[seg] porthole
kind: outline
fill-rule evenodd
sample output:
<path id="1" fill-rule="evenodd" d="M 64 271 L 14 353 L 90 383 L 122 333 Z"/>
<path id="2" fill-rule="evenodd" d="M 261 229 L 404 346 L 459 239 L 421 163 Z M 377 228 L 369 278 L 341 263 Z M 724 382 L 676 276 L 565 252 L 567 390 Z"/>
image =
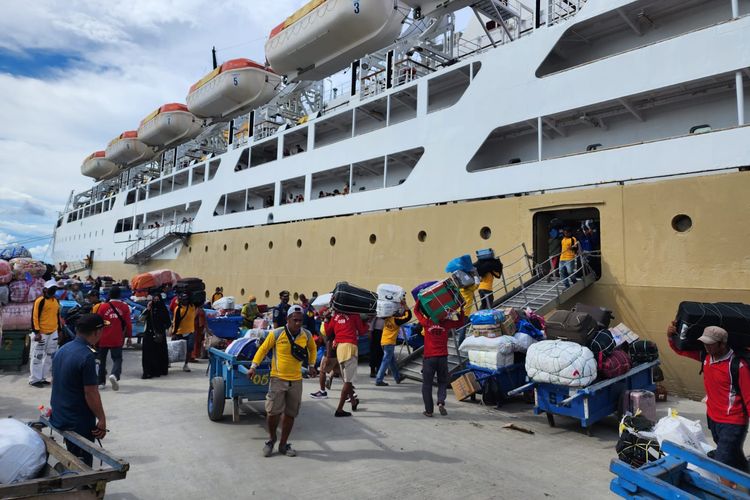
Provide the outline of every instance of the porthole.
<path id="1" fill-rule="evenodd" d="M 192 246 L 188 247 L 188 252 L 191 253 L 192 251 L 192 247 L 190 247 Z"/>
<path id="2" fill-rule="evenodd" d="M 247 251 L 249 248 L 249 244 L 247 243 L 244 244 L 244 249 Z"/>
<path id="3" fill-rule="evenodd" d="M 335 246 L 336 244 L 336 238 L 332 236 L 329 241 L 330 246 Z"/>
<path id="4" fill-rule="evenodd" d="M 427 238 L 427 232 L 423 230 L 421 232 L 420 230 L 417 236 L 417 237 L 420 242 L 425 242 Z"/>
<path id="5" fill-rule="evenodd" d="M 371 234 L 369 238 L 369 242 L 372 244 L 375 244 L 377 240 L 377 236 L 375 234 Z"/>
<path id="6" fill-rule="evenodd" d="M 266 290 L 264 295 L 265 295 L 266 298 L 269 298 L 270 296 L 270 291 L 268 290 Z"/>
<path id="7" fill-rule="evenodd" d="M 206 245 L 204 249 L 205 252 L 207 253 L 209 249 L 208 245 Z"/>
<path id="8" fill-rule="evenodd" d="M 227 246 L 225 243 L 223 246 L 223 251 L 227 252 L 225 251 L 227 251 Z"/>
<path id="9" fill-rule="evenodd" d="M 296 291 L 293 295 L 293 299 L 294 301 L 298 301 L 299 299 L 299 293 L 297 292 Z"/>
<path id="10" fill-rule="evenodd" d="M 241 291 L 241 296 L 243 296 L 244 297 L 246 292 L 244 288 L 242 288 Z"/>
<path id="11" fill-rule="evenodd" d="M 296 244 L 298 248 L 301 248 L 302 246 L 302 240 L 300 239 L 298 239 Z"/>
<path id="12" fill-rule="evenodd" d="M 692 219 L 688 215 L 682 214 L 678 214 L 672 219 L 671 224 L 672 228 L 676 231 L 682 233 L 687 231 L 692 228 Z"/>
<path id="13" fill-rule="evenodd" d="M 482 239 L 486 240 L 490 239 L 492 232 L 490 228 L 486 226 L 483 226 L 480 231 L 480 235 Z"/>
<path id="14" fill-rule="evenodd" d="M 273 241 L 269 241 L 268 246 L 269 249 L 272 249 L 273 247 Z"/>
<path id="15" fill-rule="evenodd" d="M 312 297 L 315 298 L 317 298 L 319 294 L 318 293 L 317 291 L 313 291 L 312 293 Z"/>

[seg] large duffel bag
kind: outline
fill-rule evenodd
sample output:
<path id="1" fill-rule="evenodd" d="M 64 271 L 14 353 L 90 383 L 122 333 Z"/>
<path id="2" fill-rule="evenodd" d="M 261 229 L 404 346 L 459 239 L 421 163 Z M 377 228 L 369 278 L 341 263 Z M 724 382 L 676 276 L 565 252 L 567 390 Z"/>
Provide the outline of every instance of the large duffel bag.
<path id="1" fill-rule="evenodd" d="M 598 323 L 600 329 L 605 329 L 609 328 L 610 322 L 614 317 L 612 311 L 606 308 L 579 303 L 577 303 L 573 309 L 573 311 L 587 313 Z"/>
<path id="2" fill-rule="evenodd" d="M 451 314 L 456 312 L 463 306 L 464 302 L 462 297 L 452 280 L 443 280 L 419 292 L 419 302 L 422 309 L 425 313 L 433 322 L 437 323 L 447 317 Z"/>
<path id="3" fill-rule="evenodd" d="M 653 341 L 645 340 L 639 340 L 630 344 L 628 348 L 629 354 L 634 365 L 637 364 L 651 362 L 659 358 L 658 346 Z"/>
<path id="4" fill-rule="evenodd" d="M 551 340 L 558 339 L 574 342 L 586 346 L 598 330 L 598 326 L 595 320 L 587 313 L 573 311 L 555 310 L 546 321 L 546 337 Z"/>
<path id="5" fill-rule="evenodd" d="M 338 282 L 334 290 L 331 303 L 334 310 L 340 312 L 350 314 L 376 314 L 378 294 L 350 284 L 346 282 Z"/>
<path id="6" fill-rule="evenodd" d="M 729 334 L 729 344 L 736 349 L 745 349 L 750 347 L 750 304 L 724 302 L 716 303 L 685 302 L 680 303 L 676 317 L 677 327 L 677 333 L 674 339 L 676 347 L 681 350 L 703 350 L 703 345 L 698 340 L 707 326 L 718 326 L 724 328 Z"/>
<path id="7" fill-rule="evenodd" d="M 178 294 L 183 293 L 188 293 L 205 291 L 205 283 L 199 278 L 184 278 L 178 280 L 176 284 L 175 288 Z"/>

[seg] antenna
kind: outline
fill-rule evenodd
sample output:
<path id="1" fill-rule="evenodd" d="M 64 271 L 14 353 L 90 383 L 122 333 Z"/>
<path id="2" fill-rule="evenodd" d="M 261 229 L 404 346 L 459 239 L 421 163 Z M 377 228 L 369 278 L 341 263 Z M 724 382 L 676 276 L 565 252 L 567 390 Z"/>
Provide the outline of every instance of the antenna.
<path id="1" fill-rule="evenodd" d="M 216 48 L 214 45 L 212 48 L 212 55 L 213 69 L 216 69 L 218 66 L 216 54 Z"/>

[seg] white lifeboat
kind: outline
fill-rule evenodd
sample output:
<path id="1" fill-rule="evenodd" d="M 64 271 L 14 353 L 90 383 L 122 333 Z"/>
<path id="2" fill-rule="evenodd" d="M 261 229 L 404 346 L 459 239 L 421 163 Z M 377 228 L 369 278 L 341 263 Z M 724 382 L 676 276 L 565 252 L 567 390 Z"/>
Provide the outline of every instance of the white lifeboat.
<path id="1" fill-rule="evenodd" d="M 125 131 L 109 143 L 106 149 L 106 157 L 110 160 L 124 166 L 128 166 L 149 160 L 154 156 L 154 150 L 139 140 L 137 131 Z"/>
<path id="2" fill-rule="evenodd" d="M 187 108 L 195 115 L 202 118 L 227 119 L 252 110 L 269 102 L 277 92 L 281 81 L 281 77 L 260 64 L 248 59 L 234 59 L 226 62 L 205 76 L 191 87 L 187 99 Z"/>
<path id="3" fill-rule="evenodd" d="M 265 45 L 266 58 L 275 72 L 286 76 L 291 80 L 320 80 L 346 67 L 355 60 L 381 49 L 395 41 L 400 35 L 406 7 L 402 6 L 399 0 L 372 0 L 353 2 L 346 0 L 312 0 L 279 25 L 273 29 Z"/>
<path id="4" fill-rule="evenodd" d="M 119 168 L 118 165 L 106 158 L 106 154 L 105 151 L 97 151 L 88 156 L 83 162 L 81 166 L 81 172 L 84 176 L 91 177 L 97 180 L 97 181 L 106 180 L 116 176 L 119 172 Z"/>
<path id="5" fill-rule="evenodd" d="M 201 131 L 201 120 L 188 111 L 187 105 L 172 103 L 161 106 L 142 120 L 137 132 L 138 139 L 147 145 L 158 147 L 165 147 L 177 142 L 183 142 L 195 138 Z"/>

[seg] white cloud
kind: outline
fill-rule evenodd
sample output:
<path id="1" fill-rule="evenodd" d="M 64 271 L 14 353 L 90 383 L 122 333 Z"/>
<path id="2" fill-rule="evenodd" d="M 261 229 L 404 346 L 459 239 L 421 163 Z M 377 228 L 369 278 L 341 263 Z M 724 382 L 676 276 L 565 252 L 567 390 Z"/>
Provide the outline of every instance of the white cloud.
<path id="1" fill-rule="evenodd" d="M 49 243 L 35 246 L 28 248 L 28 249 L 31 254 L 33 258 L 40 260 L 49 261 L 50 257 L 48 254 L 49 247 Z"/>
<path id="2" fill-rule="evenodd" d="M 0 243 L 52 233 L 56 212 L 63 209 L 72 190 L 81 191 L 93 186 L 93 181 L 80 175 L 80 164 L 91 152 L 103 149 L 110 140 L 124 131 L 135 129 L 142 118 L 165 102 L 184 102 L 188 87 L 211 69 L 211 47 L 216 45 L 220 61 L 245 56 L 262 62 L 264 39 L 271 29 L 306 0 L 253 1 L 231 0 L 218 3 L 210 0 L 131 0 L 127 2 L 112 2 L 108 0 L 39 0 L 32 2 L 5 0 L 0 21 L 0 49 L 29 57 L 27 50 L 44 50 L 76 58 L 69 66 L 47 72 L 42 79 L 0 73 L 0 93 L 3 97 L 0 118 L 0 194 Z"/>

